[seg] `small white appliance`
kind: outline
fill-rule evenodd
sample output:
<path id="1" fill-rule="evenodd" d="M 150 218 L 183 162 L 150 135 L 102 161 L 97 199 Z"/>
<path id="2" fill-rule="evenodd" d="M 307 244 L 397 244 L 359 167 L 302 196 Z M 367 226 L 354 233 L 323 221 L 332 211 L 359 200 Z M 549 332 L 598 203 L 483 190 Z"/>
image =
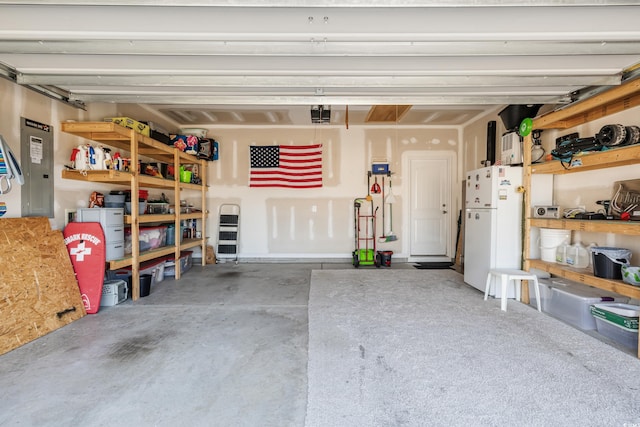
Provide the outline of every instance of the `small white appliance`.
<path id="1" fill-rule="evenodd" d="M 522 208 L 523 194 L 518 190 L 522 183 L 523 167 L 507 166 L 491 166 L 467 172 L 466 179 L 465 223 L 464 276 L 464 282 L 484 292 L 488 271 L 493 268 L 509 268 L 520 269 L 522 256 Z M 488 295 L 501 298 L 501 286 L 493 278 Z M 512 287 L 508 290 L 507 298 L 513 298 L 515 293 Z"/>
<path id="2" fill-rule="evenodd" d="M 520 165 L 523 163 L 522 148 L 522 140 L 517 132 L 509 132 L 502 135 L 501 140 L 501 163 L 504 165 Z"/>
<path id="3" fill-rule="evenodd" d="M 559 206 L 555 205 L 550 206 L 533 206 L 533 218 L 541 218 L 560 219 L 560 211 Z"/>

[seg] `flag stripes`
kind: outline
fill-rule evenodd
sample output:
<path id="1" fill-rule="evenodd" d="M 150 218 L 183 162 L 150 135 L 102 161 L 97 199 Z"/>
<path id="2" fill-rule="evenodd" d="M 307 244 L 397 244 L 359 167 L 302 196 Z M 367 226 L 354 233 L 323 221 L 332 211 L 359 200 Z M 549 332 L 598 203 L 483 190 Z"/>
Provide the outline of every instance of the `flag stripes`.
<path id="1" fill-rule="evenodd" d="M 322 188 L 322 144 L 295 146 L 250 146 L 250 187 L 310 188 Z"/>

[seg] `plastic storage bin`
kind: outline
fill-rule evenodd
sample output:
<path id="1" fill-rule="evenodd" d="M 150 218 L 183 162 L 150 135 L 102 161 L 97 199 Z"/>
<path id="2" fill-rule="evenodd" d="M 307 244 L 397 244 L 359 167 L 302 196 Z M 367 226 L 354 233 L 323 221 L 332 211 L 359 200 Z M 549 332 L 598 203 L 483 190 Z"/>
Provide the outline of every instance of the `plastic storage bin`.
<path id="1" fill-rule="evenodd" d="M 147 207 L 147 203 L 146 201 L 142 201 L 137 205 L 139 206 L 138 210 L 138 214 L 141 215 L 145 214 Z M 125 213 L 127 214 L 131 214 L 131 202 L 125 202 Z"/>
<path id="2" fill-rule="evenodd" d="M 541 295 L 542 309 L 553 316 L 583 330 L 596 330 L 596 323 L 591 313 L 590 308 L 591 304 L 605 303 L 627 303 L 629 298 L 617 294 L 564 279 L 556 279 L 554 278 L 550 280 L 550 285 L 551 296 L 545 301 L 544 295 L 548 295 L 548 289 L 546 285 L 541 284 Z"/>
<path id="3" fill-rule="evenodd" d="M 139 238 L 140 252 L 155 249 L 166 245 L 166 234 L 167 226 L 156 226 L 152 227 L 139 227 Z M 132 254 L 132 250 L 131 227 L 125 229 L 125 254 Z"/>
<path id="4" fill-rule="evenodd" d="M 550 300 L 552 296 L 552 291 L 553 285 L 551 280 L 542 278 L 538 278 L 541 303 L 540 307 L 543 312 L 548 312 L 548 305 Z M 529 284 L 529 299 L 531 307 L 537 308 L 537 303 L 534 286 L 531 281 Z"/>
<path id="5" fill-rule="evenodd" d="M 125 195 L 123 194 L 107 194 L 104 196 L 104 200 L 105 208 L 119 208 L 124 209 L 125 207 Z"/>
<path id="6" fill-rule="evenodd" d="M 169 212 L 169 203 L 163 203 L 147 202 L 147 213 L 150 214 L 168 214 Z"/>
<path id="7" fill-rule="evenodd" d="M 192 251 L 182 251 L 179 262 L 181 270 L 180 271 L 182 275 L 192 267 Z M 168 277 L 175 277 L 175 268 L 176 264 L 174 260 L 169 260 L 165 262 L 164 275 Z"/>
<path id="8" fill-rule="evenodd" d="M 598 332 L 624 346 L 633 350 L 637 350 L 638 346 L 638 318 L 640 314 L 640 305 L 619 304 L 594 304 L 591 308 L 591 312 L 596 322 Z"/>
<path id="9" fill-rule="evenodd" d="M 629 249 L 612 247 L 591 247 L 594 275 L 597 277 L 611 279 L 622 279 L 621 266 L 625 264 L 629 264 L 631 256 L 631 252 Z"/>

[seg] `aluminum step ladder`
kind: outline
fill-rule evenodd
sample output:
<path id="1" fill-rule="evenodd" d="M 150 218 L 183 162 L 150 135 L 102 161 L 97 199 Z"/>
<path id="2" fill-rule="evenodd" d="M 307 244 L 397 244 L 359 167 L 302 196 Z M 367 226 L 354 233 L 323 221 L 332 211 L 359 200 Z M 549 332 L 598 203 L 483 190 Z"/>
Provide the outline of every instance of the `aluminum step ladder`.
<path id="1" fill-rule="evenodd" d="M 219 220 L 218 233 L 217 254 L 216 261 L 224 263 L 228 260 L 234 260 L 237 265 L 238 261 L 239 243 L 240 206 L 236 204 L 222 204 L 219 209 Z"/>

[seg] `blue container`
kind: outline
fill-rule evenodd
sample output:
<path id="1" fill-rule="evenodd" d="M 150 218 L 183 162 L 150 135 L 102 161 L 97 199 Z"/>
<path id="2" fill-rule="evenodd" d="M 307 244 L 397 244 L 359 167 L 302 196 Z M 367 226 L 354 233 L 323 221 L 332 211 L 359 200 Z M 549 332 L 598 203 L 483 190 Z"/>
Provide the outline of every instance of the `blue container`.
<path id="1" fill-rule="evenodd" d="M 387 163 L 376 163 L 372 164 L 372 174 L 377 175 L 387 175 L 389 172 L 389 164 Z"/>

